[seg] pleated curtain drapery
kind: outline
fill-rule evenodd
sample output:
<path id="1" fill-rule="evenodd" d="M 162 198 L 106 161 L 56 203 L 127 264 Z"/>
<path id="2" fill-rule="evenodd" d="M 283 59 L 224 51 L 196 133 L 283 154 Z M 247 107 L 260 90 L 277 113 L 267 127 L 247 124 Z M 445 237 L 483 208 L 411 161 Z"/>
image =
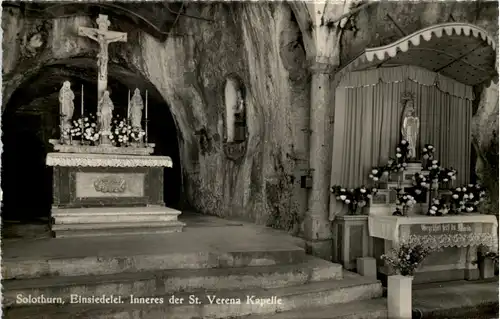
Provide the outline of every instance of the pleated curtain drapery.
<path id="1" fill-rule="evenodd" d="M 418 156 L 424 144 L 430 143 L 436 147 L 436 159 L 440 160 L 442 166 L 455 168 L 458 172 L 457 185 L 467 183 L 469 179 L 470 164 L 472 101 L 474 97 L 472 87 L 460 83 L 425 69 L 413 66 L 403 66 L 355 72 L 346 75 L 335 89 L 332 169 L 331 184 L 354 188 L 369 184 L 368 176 L 372 167 L 386 164 L 390 157 L 394 157 L 396 147 L 400 139 L 400 122 L 403 109 L 402 98 L 404 92 L 414 93 L 416 113 L 420 120 L 419 144 L 417 148 Z"/>

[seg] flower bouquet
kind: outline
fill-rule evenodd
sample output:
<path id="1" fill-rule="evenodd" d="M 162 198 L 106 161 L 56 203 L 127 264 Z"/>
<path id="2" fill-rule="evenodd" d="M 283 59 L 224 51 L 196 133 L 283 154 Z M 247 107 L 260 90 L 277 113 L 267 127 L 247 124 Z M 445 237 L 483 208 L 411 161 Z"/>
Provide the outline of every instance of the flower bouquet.
<path id="1" fill-rule="evenodd" d="M 485 200 L 486 193 L 479 184 L 470 184 L 466 187 L 458 187 L 453 189 L 451 197 L 451 207 L 454 213 L 458 214 L 464 212 L 470 213 L 479 211 L 477 210 L 481 202 Z"/>
<path id="2" fill-rule="evenodd" d="M 414 173 L 416 174 L 412 177 L 413 189 L 414 196 L 417 198 L 421 198 L 422 196 L 426 196 L 426 194 L 430 187 L 430 183 L 427 177 L 424 175 L 420 173 Z M 425 201 L 425 198 L 422 199 Z"/>
<path id="3" fill-rule="evenodd" d="M 450 207 L 449 205 L 444 198 L 440 197 L 441 198 L 435 198 L 431 200 L 431 203 L 429 209 L 427 213 L 428 216 L 442 216 L 447 215 L 450 211 Z"/>
<path id="4" fill-rule="evenodd" d="M 119 147 L 126 146 L 127 146 L 129 142 L 129 138 L 132 127 L 126 123 L 126 120 L 121 120 L 117 118 L 112 121 L 111 132 L 109 138 L 113 144 L 114 145 Z"/>
<path id="5" fill-rule="evenodd" d="M 429 173 L 429 177 L 431 184 L 431 188 L 433 189 L 437 189 L 439 184 L 439 178 L 441 170 L 441 167 L 439 161 L 434 159 L 430 162 L 430 166 L 428 167 Z"/>
<path id="6" fill-rule="evenodd" d="M 82 136 L 82 143 L 87 144 L 95 144 L 99 141 L 100 135 L 100 134 L 97 130 L 96 117 L 92 114 L 91 114 L 87 117 L 82 118 L 82 120 L 80 124 L 81 129 L 83 133 Z"/>
<path id="7" fill-rule="evenodd" d="M 369 175 L 369 177 L 374 183 L 377 187 L 378 188 L 379 183 L 387 181 L 390 174 L 390 167 L 386 166 L 381 166 L 383 167 L 373 167 Z"/>
<path id="8" fill-rule="evenodd" d="M 129 139 L 131 143 L 131 144 L 138 147 L 142 142 L 145 135 L 145 133 L 142 129 L 138 128 L 133 128 L 130 130 Z"/>
<path id="9" fill-rule="evenodd" d="M 397 248 L 392 249 L 392 256 L 385 254 L 381 256 L 381 259 L 395 272 L 400 275 L 405 276 L 413 276 L 415 272 L 424 260 L 426 258 L 432 253 L 432 250 L 421 245 L 412 245 L 408 243 L 403 243 Z"/>
<path id="10" fill-rule="evenodd" d="M 68 127 L 63 128 L 61 136 L 62 140 L 65 144 L 70 144 L 71 142 L 71 135 L 72 127 L 70 126 Z"/>
<path id="11" fill-rule="evenodd" d="M 431 144 L 425 144 L 424 148 L 422 150 L 423 168 L 424 170 L 428 170 L 430 163 L 434 158 L 435 149 L 433 145 Z"/>
<path id="12" fill-rule="evenodd" d="M 445 188 L 448 189 L 452 187 L 452 184 L 454 180 L 456 180 L 457 171 L 452 168 L 443 168 L 439 171 L 438 176 L 438 183 L 441 185 L 447 185 L 448 187 L 444 186 L 441 188 Z"/>
<path id="13" fill-rule="evenodd" d="M 402 190 L 398 190 L 398 192 L 396 202 L 397 207 L 395 212 L 392 214 L 396 216 L 399 215 L 398 212 L 403 216 L 408 216 L 408 214 L 417 202 L 413 196 L 405 192 L 401 189 Z M 402 213 L 399 207 L 402 207 L 403 210 Z"/>
<path id="14" fill-rule="evenodd" d="M 349 189 L 339 186 L 331 186 L 331 192 L 335 195 L 337 200 L 341 201 L 349 207 L 349 212 L 352 214 L 360 214 L 363 207 L 367 206 L 370 200 L 377 192 L 376 188 L 369 189 L 363 186 L 355 189 Z"/>
<path id="15" fill-rule="evenodd" d="M 73 144 L 79 143 L 79 140 L 77 143 L 76 141 L 80 139 L 81 139 L 82 133 L 82 127 L 83 123 L 82 119 L 76 119 L 78 120 L 73 120 L 72 127 L 71 125 L 70 131 L 70 135 L 72 143 Z"/>

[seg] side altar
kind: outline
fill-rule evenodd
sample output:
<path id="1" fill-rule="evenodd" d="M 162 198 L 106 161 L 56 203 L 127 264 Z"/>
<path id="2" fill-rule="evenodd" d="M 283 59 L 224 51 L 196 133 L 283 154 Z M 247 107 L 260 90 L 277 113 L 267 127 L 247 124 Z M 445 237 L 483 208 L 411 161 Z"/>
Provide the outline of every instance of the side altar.
<path id="1" fill-rule="evenodd" d="M 96 116 L 84 112 L 83 86 L 81 94 L 81 118 L 74 120 L 74 95 L 69 81 L 64 82 L 59 94 L 60 110 L 60 137 L 49 141 L 54 147 L 54 152 L 47 154 L 46 165 L 53 168 L 52 232 L 54 237 L 92 236 L 101 235 L 179 232 L 186 226 L 177 219 L 181 212 L 165 206 L 163 198 L 164 185 L 163 170 L 174 166 L 169 156 L 153 156 L 155 144 L 148 143 L 147 124 L 148 108 L 147 91 L 144 105 L 139 88 L 135 89 L 133 97 L 129 95 L 126 116 L 120 117 L 113 114 L 116 110 L 107 87 L 107 78 L 108 44 L 114 42 L 126 42 L 126 34 L 108 30 L 109 22 L 106 15 L 100 15 L 97 21 L 98 29 L 79 27 L 79 35 L 87 36 L 99 43 L 100 49 L 98 56 L 98 101 Z"/>
<path id="2" fill-rule="evenodd" d="M 475 184 L 468 182 L 467 174 L 458 175 L 458 171 L 451 167 L 445 167 L 435 156 L 436 148 L 431 144 L 421 143 L 420 128 L 420 119 L 416 112 L 414 94 L 406 91 L 401 98 L 402 109 L 399 129 L 400 139 L 395 149 L 395 156 L 389 158 L 386 165 L 371 167 L 367 176 L 370 180 L 370 187 L 361 186 L 357 188 L 352 187 L 354 181 L 362 167 L 355 167 L 347 174 L 335 176 L 345 178 L 349 187 L 342 185 L 332 186 L 331 191 L 335 196 L 335 201 L 331 201 L 331 212 L 335 209 L 345 214 L 334 219 L 335 243 L 334 261 L 343 263 L 346 268 L 351 269 L 358 268 L 362 271 L 375 268 L 382 279 L 395 273 L 398 269 L 389 267 L 381 256 L 393 256 L 402 244 L 427 248 L 432 252 L 415 274 L 414 282 L 442 282 L 456 280 L 470 280 L 491 278 L 493 272 L 484 270 L 492 263 L 483 257 L 488 254 L 493 255 L 498 251 L 498 222 L 496 216 L 481 214 L 482 206 L 486 193 L 479 183 Z M 468 155 L 460 153 L 448 157 L 446 161 L 457 163 L 460 158 Z M 440 155 L 448 153 L 438 150 Z M 366 182 L 365 178 L 357 179 Z"/>

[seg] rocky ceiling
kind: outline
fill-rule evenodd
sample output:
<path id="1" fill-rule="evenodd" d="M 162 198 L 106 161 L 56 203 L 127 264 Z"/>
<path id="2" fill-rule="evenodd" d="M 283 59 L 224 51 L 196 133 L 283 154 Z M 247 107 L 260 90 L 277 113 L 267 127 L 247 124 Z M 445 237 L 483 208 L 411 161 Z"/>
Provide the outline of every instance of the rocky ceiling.
<path id="1" fill-rule="evenodd" d="M 84 2 L 53 2 L 45 1 L 31 2 L 9 1 L 3 1 L 1 6 L 8 7 L 17 7 L 21 9 L 26 17 L 31 18 L 47 19 L 80 15 L 96 16 L 99 14 L 105 14 L 112 15 L 114 18 L 129 22 L 155 37 L 163 41 L 167 38 L 171 30 L 181 16 L 202 19 L 204 18 L 191 16 L 184 13 L 187 6 L 187 2 L 171 2 L 167 1 L 155 2 Z"/>

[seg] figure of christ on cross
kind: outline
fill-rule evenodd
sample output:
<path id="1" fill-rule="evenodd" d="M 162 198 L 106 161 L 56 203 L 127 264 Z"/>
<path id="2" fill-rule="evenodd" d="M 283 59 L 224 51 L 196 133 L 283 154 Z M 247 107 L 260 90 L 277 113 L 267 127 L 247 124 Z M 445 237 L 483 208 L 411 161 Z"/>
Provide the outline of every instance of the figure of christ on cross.
<path id="1" fill-rule="evenodd" d="M 78 28 L 78 36 L 85 36 L 99 43 L 100 49 L 97 56 L 98 60 L 97 62 L 98 68 L 98 101 L 100 101 L 105 90 L 107 90 L 107 80 L 108 50 L 108 44 L 115 42 L 127 42 L 127 33 L 113 31 L 109 31 L 110 22 L 107 15 L 100 15 L 96 21 L 98 25 L 97 29 L 93 28 L 81 27 Z"/>

